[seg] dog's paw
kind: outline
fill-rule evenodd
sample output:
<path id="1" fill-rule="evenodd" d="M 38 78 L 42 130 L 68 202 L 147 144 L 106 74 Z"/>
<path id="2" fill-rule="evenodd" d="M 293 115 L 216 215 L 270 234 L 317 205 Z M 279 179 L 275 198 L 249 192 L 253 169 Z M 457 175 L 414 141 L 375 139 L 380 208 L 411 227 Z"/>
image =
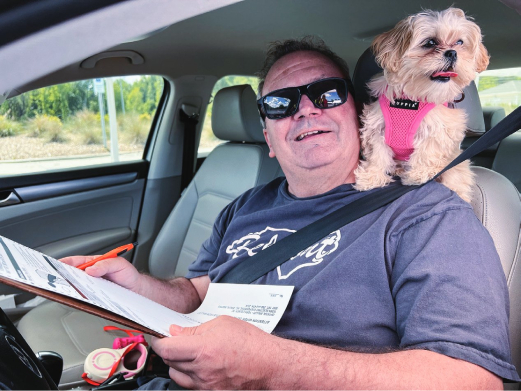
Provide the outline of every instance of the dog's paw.
<path id="1" fill-rule="evenodd" d="M 402 176 L 401 179 L 402 184 L 408 186 L 419 185 L 424 183 L 427 182 L 429 178 L 425 179 L 417 178 L 406 176 Z"/>
<path id="2" fill-rule="evenodd" d="M 402 184 L 409 186 L 414 185 L 419 185 L 425 183 L 435 176 L 436 173 L 432 174 L 432 173 L 426 170 L 407 170 L 400 174 Z"/>
<path id="3" fill-rule="evenodd" d="M 356 182 L 353 186 L 356 190 L 363 191 L 371 190 L 372 189 L 386 186 L 393 181 L 392 177 L 384 172 L 380 171 L 372 170 L 357 169 L 355 172 L 355 178 Z"/>

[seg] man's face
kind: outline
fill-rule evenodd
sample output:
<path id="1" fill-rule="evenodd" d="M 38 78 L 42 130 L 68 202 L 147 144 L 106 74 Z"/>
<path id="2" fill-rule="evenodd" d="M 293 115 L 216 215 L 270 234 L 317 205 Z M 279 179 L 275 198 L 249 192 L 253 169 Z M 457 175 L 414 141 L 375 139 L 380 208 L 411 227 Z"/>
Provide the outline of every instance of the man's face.
<path id="1" fill-rule="evenodd" d="M 329 109 L 320 109 L 315 107 L 306 95 L 302 95 L 298 111 L 293 115 L 286 118 L 275 120 L 266 119 L 266 127 L 264 134 L 270 150 L 270 157 L 276 157 L 287 177 L 293 174 L 301 175 L 307 171 L 329 166 L 333 170 L 338 169 L 348 173 L 352 173 L 358 162 L 360 148 L 357 117 L 353 98 L 350 94 L 345 104 Z M 272 91 L 288 87 L 304 85 L 320 79 L 332 77 L 344 77 L 340 71 L 331 60 L 319 53 L 308 51 L 290 53 L 278 60 L 270 70 L 266 78 L 262 93 L 263 96 Z M 323 131 L 317 134 L 310 134 L 299 140 L 299 136 L 314 131 Z M 350 174 L 347 182 L 354 182 L 354 176 Z"/>

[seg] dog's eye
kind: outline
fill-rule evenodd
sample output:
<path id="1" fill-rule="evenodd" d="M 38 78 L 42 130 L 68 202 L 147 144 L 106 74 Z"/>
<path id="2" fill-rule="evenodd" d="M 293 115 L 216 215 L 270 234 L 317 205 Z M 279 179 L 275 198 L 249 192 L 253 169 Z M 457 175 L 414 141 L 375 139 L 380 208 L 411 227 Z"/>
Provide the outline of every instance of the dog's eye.
<path id="1" fill-rule="evenodd" d="M 428 39 L 422 46 L 425 48 L 431 48 L 437 45 L 437 42 L 433 39 Z"/>
<path id="2" fill-rule="evenodd" d="M 457 41 L 456 44 L 457 45 L 462 45 L 463 43 L 463 42 L 461 39 Z"/>

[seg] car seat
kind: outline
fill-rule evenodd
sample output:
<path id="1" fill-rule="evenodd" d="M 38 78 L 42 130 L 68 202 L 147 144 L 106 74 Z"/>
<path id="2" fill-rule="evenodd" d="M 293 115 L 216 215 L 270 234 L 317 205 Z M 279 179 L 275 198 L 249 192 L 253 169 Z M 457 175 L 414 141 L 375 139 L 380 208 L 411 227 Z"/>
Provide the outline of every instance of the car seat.
<path id="1" fill-rule="evenodd" d="M 201 245 L 210 235 L 214 221 L 221 210 L 232 200 L 250 188 L 270 181 L 283 174 L 277 161 L 269 158 L 259 119 L 255 94 L 249 84 L 222 89 L 215 96 L 212 118 L 213 131 L 218 138 L 229 141 L 215 148 L 208 156 L 166 220 L 152 247 L 149 260 L 149 268 L 152 275 L 163 278 L 184 275 L 196 257 Z M 18 329 L 34 351 L 56 351 L 64 357 L 64 368 L 59 388 L 71 388 L 83 384 L 81 377 L 85 358 L 92 351 L 101 347 L 110 347 L 115 336 L 126 336 L 103 331 L 103 326 L 114 323 L 54 302 L 47 302 L 28 312 L 19 322 Z"/>
<path id="2" fill-rule="evenodd" d="M 481 167 L 473 166 L 472 170 L 476 175 L 476 181 L 473 191 L 472 206 L 476 215 L 491 234 L 500 258 L 507 281 L 510 299 L 510 319 L 509 324 L 512 355 L 513 362 L 517 369 L 521 369 L 521 270 L 517 265 L 520 261 L 519 247 L 521 220 L 521 204 L 519 192 L 510 180 L 496 171 Z M 367 83 L 371 78 L 382 70 L 376 63 L 372 53 L 369 48 L 362 55 L 356 65 L 353 76 L 357 105 L 359 109 L 371 100 L 366 87 Z M 465 96 L 463 101 L 454 106 L 464 109 L 468 117 L 468 134 L 475 136 L 486 133 L 485 122 L 476 87 L 473 83 L 464 90 Z M 520 143 L 521 139 L 518 135 L 516 141 Z M 505 142 L 508 138 L 501 142 L 500 149 Z"/>

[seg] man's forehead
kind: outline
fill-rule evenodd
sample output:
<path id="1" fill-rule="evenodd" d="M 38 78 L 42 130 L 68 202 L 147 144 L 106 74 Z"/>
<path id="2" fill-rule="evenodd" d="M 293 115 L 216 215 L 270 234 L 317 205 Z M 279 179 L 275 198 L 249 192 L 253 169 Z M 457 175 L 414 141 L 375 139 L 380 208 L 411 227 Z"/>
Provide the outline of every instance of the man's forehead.
<path id="1" fill-rule="evenodd" d="M 327 57 L 317 52 L 309 51 L 301 51 L 289 54 L 279 59 L 272 67 L 267 75 L 263 90 L 263 94 L 277 89 L 305 84 L 324 78 L 331 77 L 344 77 L 334 62 Z"/>

